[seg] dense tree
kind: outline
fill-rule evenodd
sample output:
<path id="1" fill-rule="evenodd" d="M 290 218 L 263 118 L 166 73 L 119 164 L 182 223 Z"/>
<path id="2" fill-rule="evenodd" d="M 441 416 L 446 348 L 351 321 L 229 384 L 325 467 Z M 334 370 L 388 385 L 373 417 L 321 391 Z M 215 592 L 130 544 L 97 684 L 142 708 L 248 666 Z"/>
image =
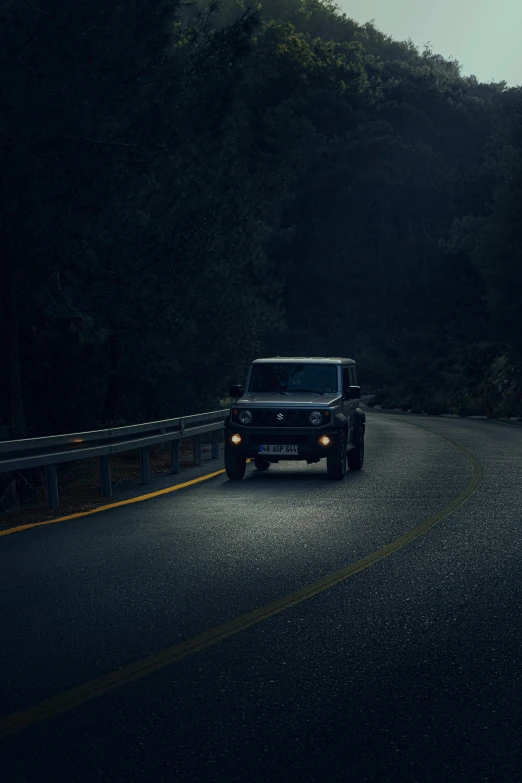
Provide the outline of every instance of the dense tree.
<path id="1" fill-rule="evenodd" d="M 509 90 L 504 105 L 504 117 L 489 141 L 486 159 L 480 173 L 487 180 L 489 200 L 479 204 L 473 213 L 456 220 L 452 233 L 450 247 L 455 250 L 461 250 L 470 258 L 483 277 L 485 284 L 485 296 L 495 329 L 495 333 L 502 339 L 512 343 L 522 354 L 522 332 L 520 328 L 522 317 L 522 103 L 520 91 Z"/>
<path id="2" fill-rule="evenodd" d="M 14 291 L 18 295 L 23 347 L 21 361 L 29 418 L 48 429 L 93 425 L 93 418 L 114 419 L 122 383 L 127 389 L 121 412 L 130 417 L 151 415 L 165 404 L 181 406 L 188 375 L 196 364 L 204 367 L 192 387 L 201 390 L 199 398 L 186 394 L 197 408 L 216 392 L 211 384 L 221 363 L 231 356 L 241 364 L 246 346 L 251 351 L 266 317 L 256 318 L 257 310 L 278 319 L 277 298 L 263 277 L 262 235 L 266 230 L 257 204 L 262 188 L 252 189 L 248 174 L 237 158 L 244 153 L 244 123 L 231 120 L 235 89 L 257 16 L 248 10 L 222 31 L 211 27 L 212 10 L 177 22 L 172 3 L 148 4 L 147 12 L 119 5 L 48 2 L 46 9 L 13 5 L 6 49 L 13 53 L 2 78 L 3 105 L 16 107 L 8 113 L 2 150 L 6 219 Z M 16 347 L 5 306 L 4 321 L 13 365 Z M 223 311 L 232 308 L 243 335 L 231 326 Z M 12 418 L 16 388 L 10 391 Z"/>
<path id="3" fill-rule="evenodd" d="M 154 0 L 146 4 L 44 0 L 37 4 L 0 0 L 0 100 L 4 109 L 0 129 L 0 303 L 3 333 L 0 420 L 17 436 L 193 412 L 218 403 L 231 378 L 240 377 L 256 352 L 355 353 L 367 384 L 393 387 L 389 393 L 407 405 L 460 408 L 479 404 L 472 367 L 479 366 L 483 376 L 499 371 L 514 400 L 518 392 L 515 369 L 522 346 L 515 324 L 520 310 L 521 90 L 462 76 L 458 63 L 390 38 L 370 24 L 359 26 L 328 0 L 266 0 L 254 9 L 242 0 L 187 7 L 178 0 Z"/>

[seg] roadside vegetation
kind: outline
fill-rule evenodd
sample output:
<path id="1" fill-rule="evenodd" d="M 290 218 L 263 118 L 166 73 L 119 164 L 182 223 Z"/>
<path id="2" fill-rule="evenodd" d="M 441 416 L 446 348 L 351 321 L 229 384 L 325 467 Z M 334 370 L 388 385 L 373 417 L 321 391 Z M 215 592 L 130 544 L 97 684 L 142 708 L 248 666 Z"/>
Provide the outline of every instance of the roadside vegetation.
<path id="1" fill-rule="evenodd" d="M 378 391 L 375 402 L 427 412 L 521 416 L 522 290 L 522 90 L 502 83 L 484 84 L 462 74 L 459 64 L 345 17 L 330 0 L 265 0 L 254 8 L 238 0 L 189 7 L 177 0 L 124 3 L 0 0 L 0 100 L 4 109 L 0 126 L 0 303 L 3 334 L 0 381 L 0 423 L 3 438 L 51 434 L 198 412 L 216 406 L 232 380 L 241 380 L 249 360 L 260 353 L 354 355 L 363 387 Z"/>

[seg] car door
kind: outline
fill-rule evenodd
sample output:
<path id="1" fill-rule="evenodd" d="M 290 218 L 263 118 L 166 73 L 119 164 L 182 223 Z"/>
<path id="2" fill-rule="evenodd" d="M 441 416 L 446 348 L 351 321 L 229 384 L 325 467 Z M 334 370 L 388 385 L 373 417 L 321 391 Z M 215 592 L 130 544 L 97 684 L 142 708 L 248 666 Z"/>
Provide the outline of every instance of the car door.
<path id="1" fill-rule="evenodd" d="M 359 406 L 361 400 L 352 400 L 349 396 L 349 387 L 357 385 L 357 379 L 355 375 L 355 366 L 347 364 L 342 367 L 343 379 L 343 412 L 348 420 L 348 442 L 353 444 L 354 431 L 355 411 Z"/>
<path id="2" fill-rule="evenodd" d="M 357 381 L 355 365 L 349 365 L 348 370 L 349 368 L 350 386 L 358 386 Z M 360 406 L 360 399 L 351 400 L 353 404 L 352 406 L 354 410 Z"/>
<path id="3" fill-rule="evenodd" d="M 352 442 L 353 438 L 353 418 L 354 420 L 353 412 L 357 406 L 349 397 L 349 388 L 352 384 L 352 380 L 349 365 L 342 365 L 342 399 L 343 413 L 349 423 L 348 442 Z"/>

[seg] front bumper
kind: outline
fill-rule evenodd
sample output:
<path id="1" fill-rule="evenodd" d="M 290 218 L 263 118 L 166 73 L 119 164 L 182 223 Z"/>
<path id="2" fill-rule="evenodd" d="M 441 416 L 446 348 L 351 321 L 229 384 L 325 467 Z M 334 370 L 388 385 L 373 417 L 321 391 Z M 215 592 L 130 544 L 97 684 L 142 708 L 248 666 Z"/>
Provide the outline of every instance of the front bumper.
<path id="1" fill-rule="evenodd" d="M 326 457 L 337 446 L 339 437 L 341 431 L 332 427 L 316 429 L 292 427 L 247 427 L 228 424 L 225 430 L 225 442 L 226 448 L 234 451 L 248 458 L 259 456 L 271 462 L 277 462 L 281 460 L 315 460 Z M 260 454 L 259 445 L 298 445 L 298 455 L 274 454 Z M 326 435 L 330 439 L 330 443 L 326 446 L 320 443 L 320 438 Z M 241 437 L 241 442 L 237 444 L 232 443 L 232 437 L 235 433 Z"/>

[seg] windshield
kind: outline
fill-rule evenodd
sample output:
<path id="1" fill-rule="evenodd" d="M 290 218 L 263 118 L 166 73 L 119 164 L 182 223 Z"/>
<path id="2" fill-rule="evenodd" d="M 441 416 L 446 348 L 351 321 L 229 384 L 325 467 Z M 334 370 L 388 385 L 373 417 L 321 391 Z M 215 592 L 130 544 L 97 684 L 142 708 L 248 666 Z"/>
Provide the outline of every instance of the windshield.
<path id="1" fill-rule="evenodd" d="M 315 393 L 320 394 L 337 392 L 338 388 L 338 372 L 337 365 L 327 364 L 279 363 L 254 364 L 249 386 L 249 392 L 304 393 Z"/>

